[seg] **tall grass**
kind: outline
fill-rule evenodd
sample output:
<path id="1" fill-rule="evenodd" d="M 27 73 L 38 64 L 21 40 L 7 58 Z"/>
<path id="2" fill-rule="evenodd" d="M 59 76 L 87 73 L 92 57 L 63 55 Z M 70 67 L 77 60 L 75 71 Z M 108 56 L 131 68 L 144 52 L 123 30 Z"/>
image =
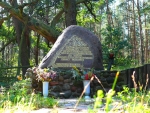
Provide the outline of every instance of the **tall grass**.
<path id="1" fill-rule="evenodd" d="M 147 78 L 145 87 L 144 87 L 141 85 L 136 83 L 134 75 L 135 73 L 134 71 L 132 76 L 131 74 L 131 76 L 134 84 L 134 88 L 128 88 L 127 86 L 123 86 L 123 90 L 120 92 L 115 92 L 114 88 L 116 84 L 115 80 L 113 85 L 112 89 L 110 89 L 105 95 L 102 90 L 99 90 L 96 97 L 95 102 L 93 113 L 100 109 L 106 112 L 107 113 L 150 113 L 150 91 L 148 90 L 147 89 L 148 81 L 149 79 L 147 74 Z M 115 79 L 117 79 L 117 75 L 116 73 L 116 77 Z M 99 109 L 96 109 L 97 108 Z"/>
<path id="2" fill-rule="evenodd" d="M 36 94 L 28 87 L 28 83 L 31 81 L 27 79 L 26 80 L 22 80 L 17 82 L 12 86 L 11 87 L 8 91 L 5 92 L 0 94 L 0 113 L 15 113 L 19 112 L 17 113 L 23 112 L 28 113 L 33 110 L 35 109 L 46 108 L 51 108 L 55 105 L 57 105 L 57 100 L 56 100 L 53 98 L 42 98 L 44 97 L 40 94 Z"/>

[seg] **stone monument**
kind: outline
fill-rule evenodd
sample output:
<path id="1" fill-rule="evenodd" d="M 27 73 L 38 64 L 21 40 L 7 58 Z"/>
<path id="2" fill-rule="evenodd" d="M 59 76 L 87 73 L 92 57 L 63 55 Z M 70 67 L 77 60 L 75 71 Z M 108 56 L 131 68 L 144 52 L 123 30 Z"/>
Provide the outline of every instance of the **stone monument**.
<path id="1" fill-rule="evenodd" d="M 51 49 L 48 53 L 43 59 L 39 66 L 41 68 L 51 67 L 55 68 L 70 69 L 74 66 L 78 67 L 79 68 L 91 68 L 103 70 L 102 55 L 101 44 L 98 38 L 93 33 L 86 29 L 82 27 L 76 25 L 72 25 L 68 27 L 67 27 L 58 38 Z"/>

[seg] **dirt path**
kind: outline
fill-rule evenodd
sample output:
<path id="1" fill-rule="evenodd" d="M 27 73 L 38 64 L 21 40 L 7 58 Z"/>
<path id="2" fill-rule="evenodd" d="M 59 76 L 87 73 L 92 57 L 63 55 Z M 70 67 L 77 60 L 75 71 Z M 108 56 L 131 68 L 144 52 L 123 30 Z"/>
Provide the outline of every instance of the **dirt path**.
<path id="1" fill-rule="evenodd" d="M 44 108 L 37 110 L 32 111 L 31 113 L 89 113 L 89 111 L 93 111 L 94 101 L 94 99 L 83 100 L 82 99 L 76 107 L 76 103 L 78 102 L 78 99 L 60 99 L 58 100 L 59 102 L 58 107 L 52 109 Z M 104 113 L 103 111 L 99 111 L 96 113 Z"/>

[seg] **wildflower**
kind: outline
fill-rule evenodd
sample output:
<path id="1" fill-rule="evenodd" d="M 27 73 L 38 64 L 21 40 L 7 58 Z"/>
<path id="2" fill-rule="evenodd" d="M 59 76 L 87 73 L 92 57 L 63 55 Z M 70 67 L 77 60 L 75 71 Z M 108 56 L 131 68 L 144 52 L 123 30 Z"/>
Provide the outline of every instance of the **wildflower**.
<path id="1" fill-rule="evenodd" d="M 117 71 L 116 76 L 119 76 L 119 72 L 118 73 Z"/>
<path id="2" fill-rule="evenodd" d="M 22 77 L 18 75 L 17 78 L 18 80 L 22 80 Z"/>

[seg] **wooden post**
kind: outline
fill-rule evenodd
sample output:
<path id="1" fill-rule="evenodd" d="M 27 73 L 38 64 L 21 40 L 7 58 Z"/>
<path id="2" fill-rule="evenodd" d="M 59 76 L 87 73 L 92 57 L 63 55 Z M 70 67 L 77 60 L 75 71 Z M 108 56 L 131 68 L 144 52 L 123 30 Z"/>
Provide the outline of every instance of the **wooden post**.
<path id="1" fill-rule="evenodd" d="M 142 67 L 144 68 L 143 71 L 143 82 L 144 88 L 145 88 L 147 76 L 147 64 L 146 64 Z"/>
<path id="2" fill-rule="evenodd" d="M 132 77 L 131 77 L 133 74 L 134 68 L 130 68 L 129 70 L 128 68 L 128 86 L 129 88 L 133 88 L 134 87 L 133 84 Z"/>
<path id="3" fill-rule="evenodd" d="M 128 72 L 129 69 L 126 69 L 126 77 L 127 81 L 126 85 L 128 86 L 129 83 Z"/>
<path id="4" fill-rule="evenodd" d="M 128 83 L 128 72 L 129 71 L 125 70 L 120 71 L 123 73 L 124 79 L 124 84 L 127 85 Z"/>
<path id="5" fill-rule="evenodd" d="M 149 90 L 150 88 L 150 64 L 147 64 L 147 68 L 148 80 L 148 85 L 147 86 Z"/>
<path id="6" fill-rule="evenodd" d="M 135 81 L 137 85 L 138 86 L 139 86 L 139 82 L 138 84 L 139 78 L 139 67 L 138 67 L 134 69 L 135 73 L 134 78 L 135 76 Z"/>
<path id="7" fill-rule="evenodd" d="M 138 85 L 143 85 L 143 73 L 142 75 L 143 70 L 143 66 L 140 66 L 139 69 L 139 76 Z"/>

